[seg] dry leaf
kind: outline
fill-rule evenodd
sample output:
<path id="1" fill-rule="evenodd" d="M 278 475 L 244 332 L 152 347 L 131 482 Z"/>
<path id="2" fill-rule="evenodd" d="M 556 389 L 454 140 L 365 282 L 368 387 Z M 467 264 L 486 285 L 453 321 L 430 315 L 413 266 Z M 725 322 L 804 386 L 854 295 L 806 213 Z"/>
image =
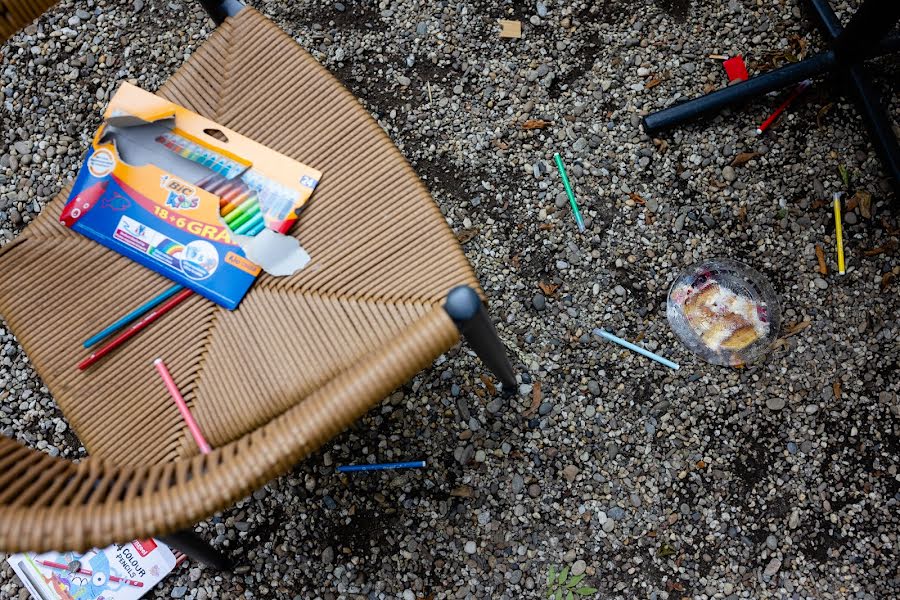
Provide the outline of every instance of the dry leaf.
<path id="1" fill-rule="evenodd" d="M 541 383 L 536 381 L 533 385 L 532 404 L 521 414 L 526 417 L 529 417 L 536 413 L 540 405 L 542 400 Z"/>
<path id="2" fill-rule="evenodd" d="M 812 325 L 811 320 L 805 320 L 798 323 L 794 323 L 789 325 L 785 327 L 785 333 L 781 338 L 787 338 L 796 335 Z"/>
<path id="3" fill-rule="evenodd" d="M 741 152 L 735 157 L 731 163 L 731 166 L 734 167 L 743 165 L 761 154 L 756 152 Z"/>
<path id="4" fill-rule="evenodd" d="M 823 200 L 819 199 L 814 201 L 811 206 L 811 209 L 815 210 L 820 208 L 826 205 L 826 204 L 830 205 L 830 202 L 827 202 Z"/>
<path id="5" fill-rule="evenodd" d="M 818 268 L 821 275 L 827 275 L 828 271 L 823 248 L 820 244 L 816 244 L 815 249 L 816 256 L 818 263 Z"/>
<path id="6" fill-rule="evenodd" d="M 888 235 L 893 236 L 900 234 L 900 228 L 896 228 L 892 227 L 886 216 L 882 216 L 881 221 L 882 226 L 885 230 Z"/>
<path id="7" fill-rule="evenodd" d="M 855 208 L 859 207 L 861 215 L 865 218 L 870 219 L 872 218 L 871 205 L 872 207 L 872 198 L 871 194 L 862 190 L 858 190 L 846 203 L 846 211 L 854 210 Z"/>
<path id="8" fill-rule="evenodd" d="M 772 352 L 788 346 L 788 341 L 784 338 L 779 338 L 772 344 L 771 349 Z"/>
<path id="9" fill-rule="evenodd" d="M 551 230 L 555 228 L 555 224 L 551 223 L 546 223 L 539 225 L 539 229 L 542 230 L 546 231 L 547 230 Z"/>
<path id="10" fill-rule="evenodd" d="M 849 212 L 856 209 L 859 205 L 859 197 L 855 194 L 845 202 L 844 209 L 844 213 Z"/>
<path id="11" fill-rule="evenodd" d="M 559 289 L 559 284 L 555 284 L 542 282 L 538 282 L 538 286 L 546 296 L 551 296 Z"/>
<path id="12" fill-rule="evenodd" d="M 886 273 L 882 276 L 880 288 L 882 292 L 886 290 L 889 286 L 891 282 L 895 277 L 895 274 L 893 271 Z"/>
<path id="13" fill-rule="evenodd" d="M 841 397 L 842 387 L 840 382 L 836 380 L 833 384 L 833 392 L 836 399 L 840 399 Z"/>
<path id="14" fill-rule="evenodd" d="M 889 240 L 880 246 L 864 251 L 863 254 L 868 257 L 879 255 L 884 253 L 888 253 L 892 252 L 897 248 L 898 244 L 895 240 Z"/>
<path id="15" fill-rule="evenodd" d="M 638 194 L 634 192 L 631 192 L 630 195 L 631 200 L 640 205 L 644 205 L 646 204 L 646 200 L 645 200 Z"/>
<path id="16" fill-rule="evenodd" d="M 487 391 L 490 395 L 496 395 L 496 389 L 490 377 L 484 374 L 479 377 L 484 384 Z"/>
<path id="17" fill-rule="evenodd" d="M 872 196 L 867 192 L 861 191 L 856 193 L 860 195 L 859 203 L 860 207 L 860 212 L 863 217 L 867 219 L 871 219 L 872 217 L 871 207 L 872 203 Z"/>
<path id="18" fill-rule="evenodd" d="M 659 153 L 665 153 L 669 146 L 666 140 L 657 138 L 653 138 L 652 141 L 656 147 Z"/>
<path id="19" fill-rule="evenodd" d="M 457 232 L 457 238 L 460 244 L 465 244 L 471 240 L 477 235 L 478 229 L 472 228 L 470 229 L 463 229 Z"/>
<path id="20" fill-rule="evenodd" d="M 718 60 L 727 60 L 729 57 L 727 55 L 715 54 L 709 54 L 708 57 L 709 59 Z"/>
<path id="21" fill-rule="evenodd" d="M 741 223 L 746 222 L 747 212 L 746 206 L 740 206 L 739 210 L 738 211 L 738 218 Z"/>
<path id="22" fill-rule="evenodd" d="M 553 122 L 548 121 L 541 119 L 528 119 L 522 124 L 522 129 L 526 130 L 539 129 L 544 129 Z"/>
<path id="23" fill-rule="evenodd" d="M 701 460 L 696 463 L 697 468 L 702 469 L 706 468 L 707 464 L 705 461 Z"/>
<path id="24" fill-rule="evenodd" d="M 509 146 L 508 144 L 500 140 L 499 140 L 494 139 L 492 143 L 499 149 L 502 150 L 506 150 L 510 147 Z"/>
<path id="25" fill-rule="evenodd" d="M 657 78 L 655 78 L 648 81 L 645 85 L 645 89 L 650 89 L 660 84 L 661 80 Z"/>
<path id="26" fill-rule="evenodd" d="M 717 89 L 716 85 L 712 83 L 706 83 L 703 88 L 704 94 L 707 94 Z"/>
<path id="27" fill-rule="evenodd" d="M 450 496 L 456 497 L 471 498 L 475 496 L 474 491 L 472 487 L 467 485 L 460 485 L 452 490 L 450 493 Z"/>
<path id="28" fill-rule="evenodd" d="M 521 265 L 520 257 L 518 253 L 510 257 L 510 263 L 515 269 L 519 269 Z"/>

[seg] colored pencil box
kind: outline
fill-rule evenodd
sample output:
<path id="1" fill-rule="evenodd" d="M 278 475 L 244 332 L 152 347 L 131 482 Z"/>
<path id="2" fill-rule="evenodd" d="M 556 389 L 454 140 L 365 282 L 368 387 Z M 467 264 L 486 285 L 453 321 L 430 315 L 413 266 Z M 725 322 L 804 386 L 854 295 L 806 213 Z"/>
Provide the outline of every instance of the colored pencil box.
<path id="1" fill-rule="evenodd" d="M 228 309 L 236 308 L 259 274 L 261 268 L 246 258 L 242 246 L 266 229 L 285 234 L 293 224 L 321 178 L 321 172 L 289 158 L 182 107 L 124 82 L 112 99 L 82 165 L 60 219 L 64 225 L 136 261 Z"/>

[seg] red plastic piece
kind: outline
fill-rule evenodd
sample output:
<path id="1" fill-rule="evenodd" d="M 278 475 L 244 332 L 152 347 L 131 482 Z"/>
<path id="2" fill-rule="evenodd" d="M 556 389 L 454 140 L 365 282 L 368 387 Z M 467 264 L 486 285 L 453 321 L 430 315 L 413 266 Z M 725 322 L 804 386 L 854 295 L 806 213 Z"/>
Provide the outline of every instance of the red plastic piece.
<path id="1" fill-rule="evenodd" d="M 741 55 L 737 55 L 724 61 L 723 65 L 729 80 L 729 83 L 736 80 L 741 80 L 743 81 L 749 79 L 749 75 L 747 71 L 746 66 Z"/>

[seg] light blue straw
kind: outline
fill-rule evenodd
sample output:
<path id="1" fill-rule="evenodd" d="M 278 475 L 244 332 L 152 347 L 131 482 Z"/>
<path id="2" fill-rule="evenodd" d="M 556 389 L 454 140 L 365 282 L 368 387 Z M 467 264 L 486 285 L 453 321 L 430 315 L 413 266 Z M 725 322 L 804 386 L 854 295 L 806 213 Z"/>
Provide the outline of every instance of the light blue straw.
<path id="1" fill-rule="evenodd" d="M 183 289 L 182 285 L 175 285 L 164 292 L 133 311 L 124 316 L 87 340 L 82 343 L 85 348 L 89 348 L 113 333 L 136 320 Z"/>
<path id="2" fill-rule="evenodd" d="M 634 344 L 624 340 L 602 329 L 597 328 L 593 330 L 594 334 L 609 341 L 613 342 L 626 348 L 649 358 L 665 366 L 675 370 L 679 370 L 679 365 L 654 353 Z"/>
<path id="3" fill-rule="evenodd" d="M 423 468 L 427 465 L 425 461 L 416 461 L 414 462 L 404 462 L 380 464 L 350 465 L 337 467 L 337 471 L 342 473 L 368 471 L 387 470 L 409 468 Z"/>

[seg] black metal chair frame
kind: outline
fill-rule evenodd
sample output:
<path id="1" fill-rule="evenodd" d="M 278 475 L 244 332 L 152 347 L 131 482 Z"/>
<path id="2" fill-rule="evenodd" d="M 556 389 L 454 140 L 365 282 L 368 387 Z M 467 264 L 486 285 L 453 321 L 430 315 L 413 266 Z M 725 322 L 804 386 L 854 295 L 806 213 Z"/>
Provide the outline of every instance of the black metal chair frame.
<path id="1" fill-rule="evenodd" d="M 828 49 L 802 61 L 753 77 L 748 80 L 648 115 L 643 120 L 643 126 L 648 135 L 655 136 L 661 132 L 758 96 L 807 80 L 827 75 L 835 76 L 853 99 L 867 129 L 874 147 L 883 164 L 885 175 L 891 180 L 896 196 L 900 196 L 900 148 L 889 117 L 882 104 L 864 62 L 868 59 L 900 50 L 900 35 L 890 33 L 900 17 L 900 0 L 866 0 L 845 27 L 840 23 L 827 0 L 809 0 L 809 4 L 828 43 Z"/>

